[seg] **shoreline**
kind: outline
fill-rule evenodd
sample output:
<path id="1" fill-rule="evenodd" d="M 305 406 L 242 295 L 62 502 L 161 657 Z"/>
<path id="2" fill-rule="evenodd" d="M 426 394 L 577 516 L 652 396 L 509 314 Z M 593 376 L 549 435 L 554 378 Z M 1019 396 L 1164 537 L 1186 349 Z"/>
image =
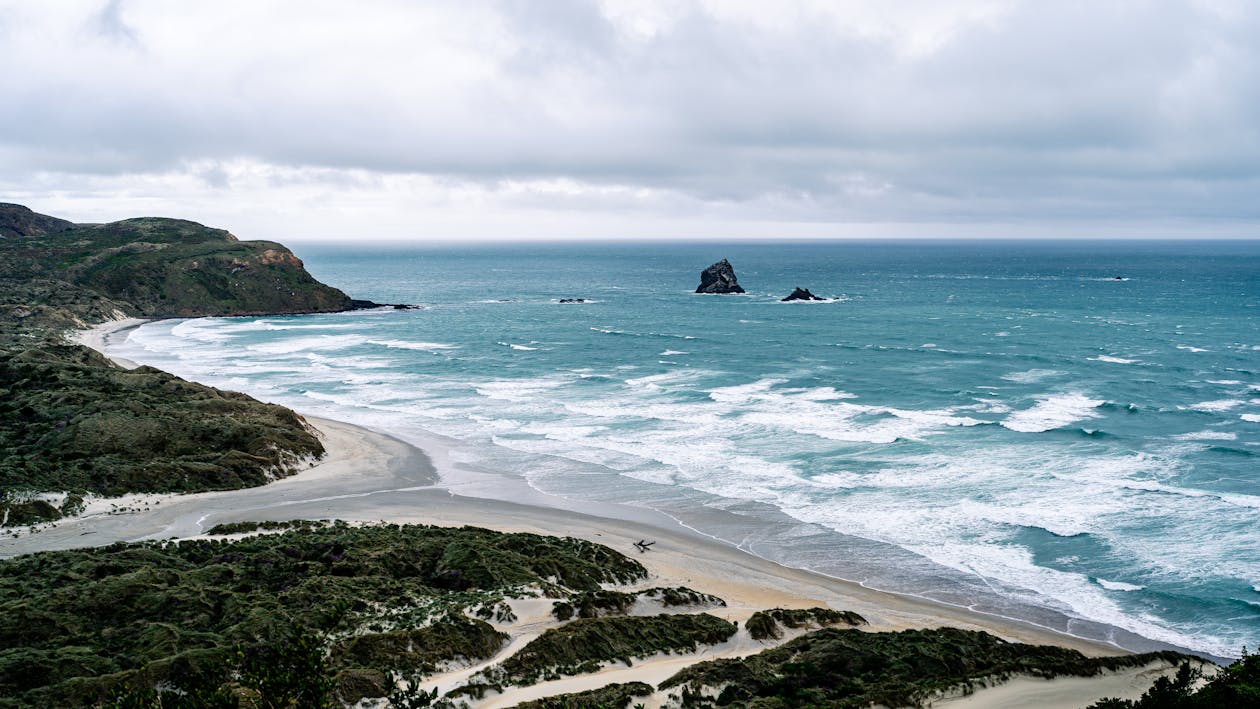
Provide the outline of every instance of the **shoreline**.
<path id="1" fill-rule="evenodd" d="M 580 537 L 632 555 L 649 569 L 653 585 L 683 585 L 724 598 L 729 603 L 723 614 L 730 620 L 744 620 L 757 609 L 822 606 L 855 611 L 868 619 L 870 631 L 948 626 L 986 631 L 1010 641 L 1067 647 L 1091 656 L 1127 654 L 1131 651 L 1117 644 L 1083 638 L 1029 623 L 922 598 L 868 588 L 858 583 L 779 564 L 702 533 L 659 511 L 622 509 L 620 515 L 599 514 L 610 505 L 585 505 L 593 514 L 574 509 L 572 502 L 533 490 L 519 502 L 464 495 L 441 483 L 441 471 L 451 465 L 440 444 L 422 449 L 384 433 L 348 423 L 301 414 L 322 438 L 328 451 L 324 459 L 297 474 L 260 487 L 176 496 L 156 496 L 124 513 L 102 511 L 64 520 L 34 533 L 0 540 L 0 558 L 35 551 L 200 535 L 214 524 L 246 520 L 337 519 L 362 523 L 385 522 L 484 527 L 501 531 Z M 1114 696 L 1127 685 L 1131 690 L 1120 696 L 1136 698 L 1162 670 L 1146 668 L 1107 676 L 1113 679 L 1062 693 L 1065 706 L 1082 706 L 1080 691 L 1099 690 L 1095 697 Z M 72 338 L 127 368 L 138 364 L 104 354 L 108 339 L 148 321 L 128 318 L 74 333 Z M 979 701 L 1019 679 L 962 698 L 940 699 L 956 706 L 999 706 Z M 634 553 L 633 542 L 646 537 L 658 542 L 649 553 Z M 1045 688 L 1046 680 L 1030 680 Z"/>

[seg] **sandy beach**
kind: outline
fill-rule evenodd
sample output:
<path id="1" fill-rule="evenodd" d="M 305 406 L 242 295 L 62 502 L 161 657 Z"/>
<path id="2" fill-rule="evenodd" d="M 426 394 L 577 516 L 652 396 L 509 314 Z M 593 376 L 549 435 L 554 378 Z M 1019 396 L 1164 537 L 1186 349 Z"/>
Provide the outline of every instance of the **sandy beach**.
<path id="1" fill-rule="evenodd" d="M 307 416 L 307 422 L 318 431 L 328 452 L 323 460 L 296 475 L 259 488 L 178 496 L 143 496 L 126 502 L 98 501 L 86 514 L 37 531 L 0 539 L 0 558 L 42 550 L 102 545 L 117 541 L 195 537 L 218 523 L 249 520 L 338 519 L 361 523 L 388 522 L 479 526 L 502 531 L 519 531 L 584 538 L 632 555 L 650 570 L 652 586 L 685 586 L 724 598 L 728 605 L 713 613 L 740 622 L 759 609 L 823 606 L 855 611 L 868 619 L 870 631 L 945 626 L 984 630 L 1011 641 L 1066 646 L 1092 656 L 1124 653 L 1119 647 L 1077 638 L 1019 622 L 880 591 L 806 571 L 781 566 L 695 532 L 664 515 L 643 510 L 586 505 L 583 511 L 566 508 L 563 500 L 523 490 L 519 503 L 473 497 L 442 485 L 444 467 L 451 465 L 437 439 L 432 449 L 421 450 L 385 434 L 341 422 Z M 1082 707 L 1103 696 L 1138 697 L 1168 666 L 1150 666 L 1097 678 L 1018 679 L 965 696 L 940 700 L 938 707 Z M 614 681 L 660 681 L 696 659 L 752 654 L 767 647 L 741 633 L 735 639 L 693 655 L 650 658 L 632 666 L 546 683 L 486 699 L 483 706 L 503 706 L 547 694 L 578 691 Z M 106 324 L 77 336 L 79 342 L 103 351 L 107 337 L 143 322 L 134 320 Z M 542 630 L 525 612 L 513 630 L 513 648 Z M 430 686 L 450 686 L 470 669 L 431 679 Z M 632 543 L 643 538 L 657 541 L 649 553 L 636 553 Z"/>

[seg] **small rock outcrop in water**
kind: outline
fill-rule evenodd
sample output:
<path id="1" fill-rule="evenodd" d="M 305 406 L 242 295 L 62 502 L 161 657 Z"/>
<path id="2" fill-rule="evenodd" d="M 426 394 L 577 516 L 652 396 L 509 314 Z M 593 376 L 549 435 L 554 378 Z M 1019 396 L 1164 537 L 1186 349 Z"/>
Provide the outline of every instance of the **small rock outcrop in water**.
<path id="1" fill-rule="evenodd" d="M 588 301 L 584 298 L 560 298 L 558 302 L 563 304 L 567 303 L 585 303 Z"/>
<path id="2" fill-rule="evenodd" d="M 396 310 L 406 310 L 421 309 L 419 305 L 405 304 L 377 303 L 370 300 L 365 300 L 353 299 L 350 301 L 352 310 L 360 310 L 382 308 L 392 308 Z"/>
<path id="3" fill-rule="evenodd" d="M 786 297 L 781 299 L 781 302 L 795 301 L 799 300 L 814 301 L 824 301 L 826 299 L 813 294 L 807 289 L 803 289 L 796 287 L 791 294 Z"/>
<path id="4" fill-rule="evenodd" d="M 714 294 L 745 293 L 744 289 L 738 284 L 732 265 L 724 258 L 701 272 L 701 282 L 695 292 L 699 293 Z"/>

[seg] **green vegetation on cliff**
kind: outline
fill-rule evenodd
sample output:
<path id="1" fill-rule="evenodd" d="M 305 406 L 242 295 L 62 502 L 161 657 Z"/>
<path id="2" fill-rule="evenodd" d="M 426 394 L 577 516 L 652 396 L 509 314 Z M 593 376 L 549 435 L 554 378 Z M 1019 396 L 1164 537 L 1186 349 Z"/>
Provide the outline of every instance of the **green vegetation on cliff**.
<path id="1" fill-rule="evenodd" d="M 262 653 L 320 631 L 329 672 L 338 675 L 349 693 L 369 691 L 391 673 L 424 674 L 451 660 L 489 658 L 503 646 L 506 636 L 470 614 L 513 596 L 546 592 L 557 596 L 598 589 L 600 584 L 638 581 L 647 575 L 642 565 L 605 547 L 580 540 L 524 534 L 503 534 L 475 528 L 452 529 L 417 526 L 353 527 L 340 523 L 235 540 L 193 540 L 176 543 L 117 544 L 100 548 L 35 554 L 0 562 L 0 698 L 0 706 L 69 706 L 101 700 L 112 690 L 126 686 L 138 691 L 185 673 L 213 673 L 212 684 L 224 684 L 234 652 Z M 639 646 L 632 643 L 616 654 L 634 653 Z"/>
<path id="2" fill-rule="evenodd" d="M 794 629 L 831 626 L 843 623 L 853 626 L 864 625 L 867 621 L 860 615 L 851 611 L 840 611 L 826 608 L 792 609 L 775 608 L 754 613 L 745 624 L 751 638 L 758 640 L 779 639 L 783 636 L 782 628 Z"/>
<path id="3" fill-rule="evenodd" d="M 141 218 L 100 225 L 77 225 L 12 204 L 0 204 L 0 452 L 0 526 L 51 520 L 74 510 L 83 494 L 117 495 L 130 492 L 187 492 L 255 486 L 296 471 L 301 460 L 324 454 L 322 445 L 294 412 L 241 395 L 194 384 L 150 368 L 124 372 L 91 350 L 64 342 L 64 331 L 126 316 L 150 317 L 324 312 L 350 309 L 352 302 L 343 292 L 317 282 L 289 250 L 272 242 L 241 242 L 227 232 L 184 220 Z M 63 503 L 44 499 L 44 493 L 70 493 Z"/>
<path id="4" fill-rule="evenodd" d="M 578 619 L 557 628 L 549 629 L 518 652 L 483 675 L 491 684 L 525 685 L 548 679 L 594 671 L 604 662 L 619 661 L 629 665 L 633 659 L 660 653 L 694 652 L 700 645 L 711 645 L 727 641 L 738 630 L 733 623 L 705 613 L 695 614 L 666 614 L 636 617 L 603 617 Z"/>
<path id="5" fill-rule="evenodd" d="M 689 667 L 663 683 L 661 688 L 683 687 L 683 707 L 757 707 L 761 709 L 787 709 L 794 707 L 858 708 L 878 704 L 891 707 L 916 706 L 940 691 L 972 687 L 1019 674 L 1040 677 L 1097 675 L 1102 671 L 1141 666 L 1160 659 L 1172 662 L 1187 659 L 1178 653 L 1165 652 L 1115 657 L 1090 658 L 1067 648 L 1009 643 L 987 633 L 949 628 L 880 633 L 824 628 L 748 658 L 711 660 Z M 703 694 L 706 689 L 717 691 L 713 699 Z"/>
<path id="6" fill-rule="evenodd" d="M 134 492 L 183 492 L 259 485 L 295 470 L 301 458 L 319 456 L 324 450 L 293 411 L 275 405 L 263 404 L 247 396 L 198 385 L 148 367 L 129 371 L 115 367 L 93 350 L 77 346 L 51 345 L 16 352 L 0 361 L 0 485 L 0 490 L 65 490 L 111 496 Z"/>
<path id="7" fill-rule="evenodd" d="M 624 709 L 638 698 L 650 695 L 654 691 L 652 686 L 641 682 L 631 682 L 622 684 L 612 684 L 596 689 L 577 693 L 558 695 L 515 705 L 514 709 L 591 709 L 595 708 Z"/>
<path id="8" fill-rule="evenodd" d="M 1089 709 L 1215 709 L 1227 707 L 1260 707 L 1260 655 L 1246 653 L 1245 649 L 1239 660 L 1205 680 L 1202 672 L 1189 663 L 1182 664 L 1174 677 L 1159 677 L 1152 687 L 1137 700 L 1105 699 L 1091 705 Z"/>
<path id="9" fill-rule="evenodd" d="M 261 241 L 240 242 L 228 232 L 183 220 L 160 218 L 136 218 L 102 225 L 72 225 L 63 229 L 0 239 L 0 280 L 11 286 L 26 283 L 58 282 L 63 299 L 67 292 L 78 297 L 58 305 L 79 315 L 95 296 L 115 302 L 126 315 L 146 317 L 273 314 L 340 311 L 353 307 L 348 295 L 316 281 L 292 252 L 278 243 Z M 9 294 L 5 305 L 35 307 L 44 302 L 23 302 Z M 15 210 L 0 205 L 0 215 Z"/>

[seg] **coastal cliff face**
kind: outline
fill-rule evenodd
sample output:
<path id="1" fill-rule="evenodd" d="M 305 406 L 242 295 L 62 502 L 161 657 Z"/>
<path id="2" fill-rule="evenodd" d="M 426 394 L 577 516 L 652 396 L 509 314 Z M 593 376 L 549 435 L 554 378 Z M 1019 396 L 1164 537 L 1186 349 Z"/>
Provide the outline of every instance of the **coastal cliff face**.
<path id="1" fill-rule="evenodd" d="M 143 218 L 98 225 L 77 225 L 12 204 L 0 205 L 0 417 L 0 526 L 38 523 L 73 512 L 84 494 L 114 496 L 132 492 L 189 492 L 254 486 L 295 472 L 325 451 L 297 413 L 238 394 L 196 384 L 148 367 L 125 372 L 91 349 L 64 342 L 64 331 L 124 317 L 213 316 L 332 312 L 353 307 L 347 295 L 314 279 L 287 247 L 271 242 L 242 242 L 226 231 L 176 219 Z"/>
<path id="2" fill-rule="evenodd" d="M 100 225 L 75 225 L 11 206 L 0 206 L 0 224 L 51 224 L 56 231 L 25 226 L 25 234 L 0 241 L 0 280 L 22 283 L 61 281 L 90 301 L 93 295 L 111 300 L 127 315 L 150 317 L 276 314 L 341 311 L 353 307 L 347 294 L 314 280 L 297 257 L 281 244 L 262 241 L 242 242 L 226 231 L 183 220 L 159 218 L 138 218 Z"/>

